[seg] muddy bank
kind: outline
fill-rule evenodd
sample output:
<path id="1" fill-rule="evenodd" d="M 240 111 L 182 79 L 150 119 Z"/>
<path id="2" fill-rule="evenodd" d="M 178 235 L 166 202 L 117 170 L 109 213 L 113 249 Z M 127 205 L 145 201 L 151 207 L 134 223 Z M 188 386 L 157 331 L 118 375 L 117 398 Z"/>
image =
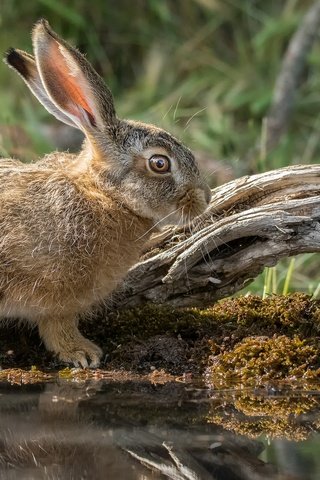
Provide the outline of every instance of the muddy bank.
<path id="1" fill-rule="evenodd" d="M 160 371 L 166 375 L 182 376 L 205 374 L 212 385 L 222 388 L 234 382 L 246 385 L 262 385 L 275 381 L 317 380 L 320 376 L 320 303 L 303 294 L 294 294 L 287 296 L 272 296 L 263 300 L 258 295 L 224 300 L 207 309 L 178 309 L 150 306 L 123 311 L 109 315 L 101 314 L 98 319 L 82 322 L 81 329 L 86 336 L 100 345 L 104 351 L 101 369 L 147 374 Z M 65 368 L 43 346 L 36 330 L 31 331 L 25 326 L 11 326 L 1 326 L 0 335 L 0 364 L 2 369 L 13 368 L 29 369 L 34 366 L 34 372 L 41 370 L 48 373 Z"/>

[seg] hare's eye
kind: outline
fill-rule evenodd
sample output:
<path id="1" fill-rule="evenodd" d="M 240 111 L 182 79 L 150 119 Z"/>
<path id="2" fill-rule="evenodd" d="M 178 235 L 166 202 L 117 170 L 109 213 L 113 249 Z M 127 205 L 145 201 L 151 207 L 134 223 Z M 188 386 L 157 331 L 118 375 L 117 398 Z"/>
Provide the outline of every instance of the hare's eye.
<path id="1" fill-rule="evenodd" d="M 166 173 L 170 172 L 171 166 L 170 160 L 167 156 L 163 155 L 153 155 L 149 160 L 149 166 L 152 171 L 162 174 L 162 173 Z"/>

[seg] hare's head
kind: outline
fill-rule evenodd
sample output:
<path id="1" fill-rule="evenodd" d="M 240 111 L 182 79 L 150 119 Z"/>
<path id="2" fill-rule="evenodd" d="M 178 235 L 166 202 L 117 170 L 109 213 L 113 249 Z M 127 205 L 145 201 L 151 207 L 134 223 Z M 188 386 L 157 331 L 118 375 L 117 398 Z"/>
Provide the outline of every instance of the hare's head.
<path id="1" fill-rule="evenodd" d="M 5 61 L 20 74 L 30 89 L 47 110 L 63 122 L 83 131 L 86 137 L 85 147 L 79 157 L 82 166 L 97 173 L 105 186 L 115 188 L 123 197 L 123 201 L 137 214 L 156 222 L 169 223 L 186 222 L 204 211 L 210 200 L 210 189 L 202 180 L 194 157 L 190 151 L 166 131 L 150 125 L 120 119 L 116 116 L 112 94 L 103 81 L 83 55 L 52 31 L 47 21 L 40 19 L 33 31 L 34 57 L 22 51 L 13 49 L 9 50 Z"/>

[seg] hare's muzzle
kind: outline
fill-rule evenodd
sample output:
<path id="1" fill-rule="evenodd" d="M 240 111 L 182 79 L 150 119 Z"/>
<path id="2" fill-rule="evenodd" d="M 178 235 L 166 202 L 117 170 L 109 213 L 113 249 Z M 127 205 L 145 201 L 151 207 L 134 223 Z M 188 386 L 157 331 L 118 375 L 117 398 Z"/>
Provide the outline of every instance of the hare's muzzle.
<path id="1" fill-rule="evenodd" d="M 208 185 L 205 184 L 200 187 L 192 188 L 188 189 L 184 196 L 180 200 L 178 206 L 182 213 L 182 221 L 187 223 L 195 217 L 199 216 L 205 211 L 209 204 L 211 199 L 211 191 Z"/>

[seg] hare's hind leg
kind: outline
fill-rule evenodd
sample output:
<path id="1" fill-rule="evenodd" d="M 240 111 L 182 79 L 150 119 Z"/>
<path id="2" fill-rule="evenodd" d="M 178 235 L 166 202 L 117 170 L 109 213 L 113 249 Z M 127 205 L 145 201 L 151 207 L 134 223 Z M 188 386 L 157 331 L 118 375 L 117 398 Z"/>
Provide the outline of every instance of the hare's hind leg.
<path id="1" fill-rule="evenodd" d="M 57 317 L 53 318 L 45 318 L 37 320 L 40 336 L 44 342 L 47 349 L 54 352 L 58 356 L 61 361 L 72 363 L 77 367 L 80 366 L 84 368 L 90 367 L 94 368 L 98 366 L 102 354 L 102 350 L 92 342 L 81 335 L 77 326 L 77 319 L 74 317 Z"/>

